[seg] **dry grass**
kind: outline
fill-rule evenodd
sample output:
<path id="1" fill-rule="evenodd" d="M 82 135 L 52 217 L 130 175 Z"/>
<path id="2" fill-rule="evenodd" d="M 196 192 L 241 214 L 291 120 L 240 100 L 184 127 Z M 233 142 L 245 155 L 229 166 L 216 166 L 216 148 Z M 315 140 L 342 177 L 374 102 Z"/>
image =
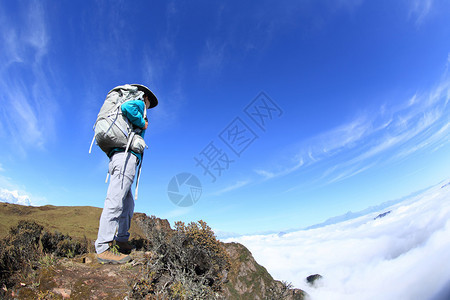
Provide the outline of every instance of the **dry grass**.
<path id="1" fill-rule="evenodd" d="M 0 238 L 5 237 L 9 231 L 9 228 L 18 224 L 20 220 L 34 221 L 44 226 L 45 229 L 51 232 L 57 231 L 75 238 L 87 238 L 95 241 L 97 236 L 99 219 L 102 211 L 102 208 L 87 206 L 53 206 L 49 205 L 37 207 L 26 206 L 4 203 L 0 203 Z M 132 237 L 142 237 L 143 234 L 133 221 L 130 231 Z"/>

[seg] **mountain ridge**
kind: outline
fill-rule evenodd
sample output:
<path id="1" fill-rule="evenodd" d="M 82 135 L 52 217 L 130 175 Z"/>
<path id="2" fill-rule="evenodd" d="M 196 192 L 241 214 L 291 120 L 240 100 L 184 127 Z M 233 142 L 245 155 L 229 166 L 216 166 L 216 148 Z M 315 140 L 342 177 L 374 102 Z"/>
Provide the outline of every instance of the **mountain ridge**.
<path id="1" fill-rule="evenodd" d="M 86 285 L 90 286 L 93 292 L 89 294 L 85 286 L 82 292 L 94 297 L 94 293 L 103 293 L 95 284 L 95 280 L 87 279 L 85 284 L 74 285 L 74 280 L 65 279 L 57 274 L 66 274 L 71 272 L 78 275 L 78 282 L 84 282 L 82 278 L 99 278 L 110 275 L 119 277 L 124 276 L 121 268 L 109 268 L 107 274 L 95 271 L 97 267 L 91 264 L 96 261 L 92 243 L 96 237 L 101 208 L 86 206 L 48 206 L 35 207 L 4 203 L 0 203 L 0 237 L 5 241 L 11 240 L 12 232 L 21 232 L 17 229 L 7 229 L 16 226 L 20 227 L 23 222 L 36 223 L 41 225 L 28 225 L 34 227 L 42 227 L 47 240 L 64 239 L 63 244 L 70 252 L 62 252 L 72 254 L 68 246 L 74 240 L 84 240 L 91 252 L 71 259 L 55 259 L 53 255 L 45 254 L 44 258 L 50 257 L 55 264 L 48 269 L 38 268 L 34 276 L 40 278 L 41 285 L 33 290 L 34 282 L 17 282 L 2 289 L 18 295 L 30 294 L 30 300 L 39 293 L 77 295 L 81 293 L 80 288 Z M 224 243 L 217 240 L 213 236 L 209 236 L 210 244 L 217 248 L 206 249 L 207 253 L 214 253 L 223 249 L 230 261 L 230 267 L 216 270 L 218 280 L 223 277 L 223 291 L 210 299 L 304 299 L 306 294 L 298 289 L 293 289 L 291 285 L 285 282 L 274 280 L 264 267 L 258 264 L 249 250 L 243 245 L 236 243 Z M 148 254 L 158 261 L 162 254 L 153 253 L 152 246 L 159 242 L 169 240 L 163 236 L 172 236 L 181 232 L 187 234 L 193 232 L 197 234 L 214 234 L 203 221 L 199 221 L 200 226 L 192 223 L 187 226 L 180 222 L 176 223 L 175 229 L 171 228 L 168 221 L 141 213 L 135 213 L 130 230 L 131 242 L 144 250 L 134 252 L 137 261 Z M 154 288 L 168 285 L 173 287 L 171 291 L 183 291 L 183 295 L 187 295 L 192 285 L 157 281 L 150 272 L 138 276 L 146 276 L 147 280 L 153 280 Z M 132 292 L 128 291 L 128 296 L 144 291 L 150 295 L 153 290 L 149 289 L 145 283 L 138 280 L 133 287 Z M 199 268 L 207 269 L 216 264 L 207 260 L 203 257 L 198 263 Z M 132 274 L 139 265 L 126 267 Z M 122 281 L 123 289 L 114 289 L 122 293 L 127 287 Z M 167 244 L 161 245 L 169 249 L 174 245 Z M 180 248 L 172 248 L 179 252 L 185 251 Z M 112 285 L 121 285 L 118 280 Z M 18 278 L 30 277 L 23 274 Z M 45 276 L 46 272 L 50 272 L 51 276 Z M 60 243 L 54 249 L 58 248 L 60 252 Z M 200 274 L 197 269 L 193 274 Z M 181 297 L 175 299 L 191 299 Z M 40 234 L 41 242 L 44 235 Z M 56 234 L 47 233 L 52 231 Z M 169 256 L 173 255 L 167 251 Z M 45 286 L 49 287 L 46 291 Z"/>

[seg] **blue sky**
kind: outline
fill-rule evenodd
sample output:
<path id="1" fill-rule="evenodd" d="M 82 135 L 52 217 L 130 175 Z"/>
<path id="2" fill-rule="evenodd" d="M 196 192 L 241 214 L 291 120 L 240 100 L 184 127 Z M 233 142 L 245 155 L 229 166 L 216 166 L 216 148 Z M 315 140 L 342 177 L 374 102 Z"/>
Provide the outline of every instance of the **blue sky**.
<path id="1" fill-rule="evenodd" d="M 401 197 L 446 179 L 450 168 L 449 144 L 450 52 L 450 4 L 445 1 L 356 1 L 295 1 L 221 2 L 211 1 L 179 2 L 121 1 L 0 1 L 0 144 L 0 195 L 4 201 L 29 202 L 36 205 L 88 205 L 102 207 L 107 187 L 104 183 L 108 160 L 98 147 L 88 155 L 93 123 L 108 91 L 115 86 L 127 83 L 141 83 L 150 87 L 159 98 L 159 106 L 149 112 L 150 123 L 146 138 L 149 148 L 145 154 L 136 210 L 171 220 L 194 221 L 202 219 L 223 235 L 227 232 L 242 234 L 307 227 L 331 217 Z M 169 200 L 167 190 L 172 177 L 182 172 L 192 173 L 202 182 L 202 196 L 194 206 L 178 207 Z M 211 166 L 215 181 L 194 160 L 201 157 L 209 145 L 214 145 L 227 167 L 219 173 Z M 279 110 L 265 116 L 262 128 L 248 114 L 262 91 Z M 222 140 L 236 124 L 247 129 L 238 156 Z"/>

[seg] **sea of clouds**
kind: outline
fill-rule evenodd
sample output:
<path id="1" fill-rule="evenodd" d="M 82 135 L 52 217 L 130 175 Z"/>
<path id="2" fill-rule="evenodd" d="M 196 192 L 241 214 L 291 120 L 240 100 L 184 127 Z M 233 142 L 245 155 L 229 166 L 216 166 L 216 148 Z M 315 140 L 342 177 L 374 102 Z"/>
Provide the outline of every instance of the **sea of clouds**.
<path id="1" fill-rule="evenodd" d="M 450 299 L 450 184 L 440 184 L 418 195 L 409 198 L 382 211 L 370 214 L 340 223 L 318 228 L 293 232 L 282 235 L 277 234 L 248 236 L 226 239 L 225 242 L 237 241 L 248 247 L 258 263 L 264 266 L 275 279 L 291 282 L 295 287 L 305 290 L 313 300 L 330 299 L 430 299 L 437 300 Z M 313 287 L 306 282 L 306 277 L 313 274 L 319 274 L 324 277 Z M 382 218 L 376 218 L 380 213 L 392 211 Z"/>

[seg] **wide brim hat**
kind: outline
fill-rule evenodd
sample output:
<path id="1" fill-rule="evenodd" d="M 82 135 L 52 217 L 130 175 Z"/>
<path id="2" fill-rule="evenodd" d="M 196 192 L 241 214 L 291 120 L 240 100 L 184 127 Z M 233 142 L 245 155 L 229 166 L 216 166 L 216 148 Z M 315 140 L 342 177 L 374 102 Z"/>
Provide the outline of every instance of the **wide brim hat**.
<path id="1" fill-rule="evenodd" d="M 131 86 L 135 86 L 139 89 L 138 90 L 145 92 L 143 93 L 148 96 L 150 102 L 150 106 L 147 108 L 152 108 L 158 105 L 158 100 L 157 98 L 149 88 L 143 85 L 139 84 L 131 84 Z"/>

